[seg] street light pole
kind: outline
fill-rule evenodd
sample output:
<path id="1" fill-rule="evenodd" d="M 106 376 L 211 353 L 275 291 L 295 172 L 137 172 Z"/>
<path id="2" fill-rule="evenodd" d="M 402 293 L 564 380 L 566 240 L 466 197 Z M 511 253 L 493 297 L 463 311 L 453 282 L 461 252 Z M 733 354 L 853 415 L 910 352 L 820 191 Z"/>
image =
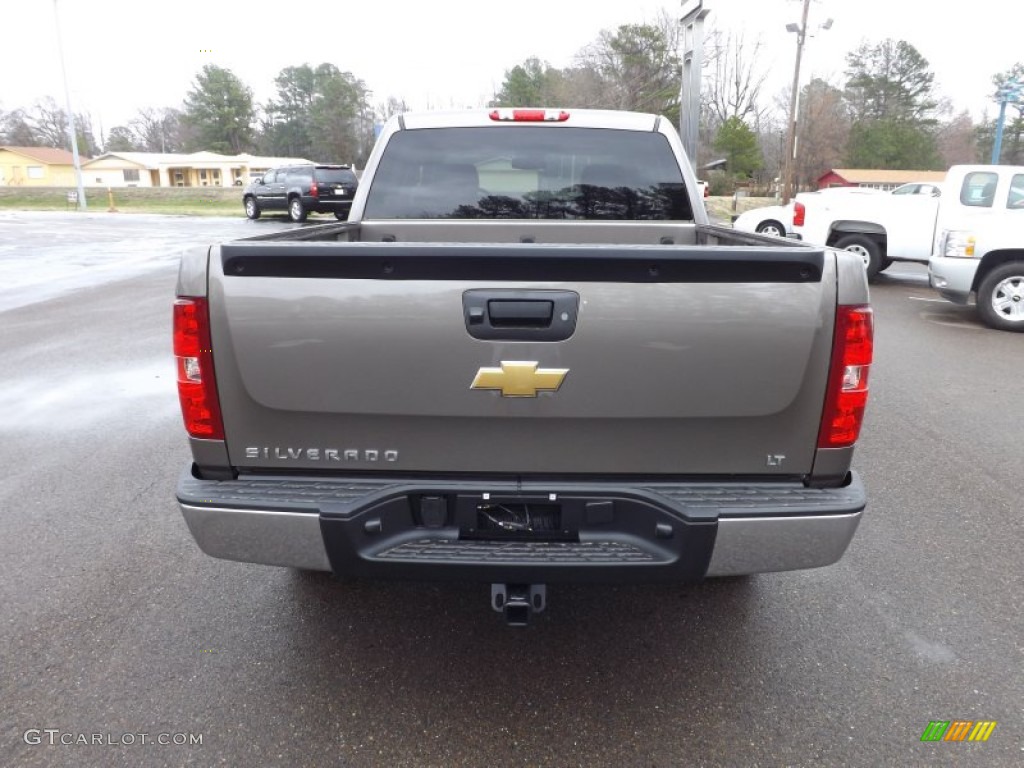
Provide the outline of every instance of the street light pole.
<path id="1" fill-rule="evenodd" d="M 795 164 L 795 151 L 797 127 L 797 106 L 798 102 L 800 69 L 802 54 L 807 28 L 810 0 L 803 0 L 802 18 L 799 27 L 793 24 L 787 25 L 787 30 L 797 32 L 797 46 L 789 114 L 789 121 L 786 154 L 784 160 L 784 179 L 783 204 L 787 204 L 793 195 Z"/>
<path id="2" fill-rule="evenodd" d="M 82 179 L 81 166 L 77 138 L 77 132 L 74 114 L 72 108 L 64 58 L 58 7 L 58 0 L 54 0 L 54 14 L 57 36 L 58 48 L 63 80 L 71 141 L 74 167 L 76 176 L 78 208 L 83 211 L 87 208 L 86 199 Z"/>

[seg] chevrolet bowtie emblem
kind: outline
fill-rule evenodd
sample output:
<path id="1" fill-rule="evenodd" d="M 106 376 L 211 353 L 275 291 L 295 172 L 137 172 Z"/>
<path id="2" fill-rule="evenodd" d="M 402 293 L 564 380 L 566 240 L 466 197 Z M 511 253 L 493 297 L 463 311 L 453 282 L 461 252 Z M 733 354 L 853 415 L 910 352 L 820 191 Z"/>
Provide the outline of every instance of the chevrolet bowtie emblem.
<path id="1" fill-rule="evenodd" d="M 569 369 L 544 369 L 538 368 L 539 363 L 532 361 L 502 361 L 499 368 L 481 367 L 471 385 L 471 389 L 493 389 L 500 390 L 503 397 L 536 397 L 539 391 L 558 391 Z"/>

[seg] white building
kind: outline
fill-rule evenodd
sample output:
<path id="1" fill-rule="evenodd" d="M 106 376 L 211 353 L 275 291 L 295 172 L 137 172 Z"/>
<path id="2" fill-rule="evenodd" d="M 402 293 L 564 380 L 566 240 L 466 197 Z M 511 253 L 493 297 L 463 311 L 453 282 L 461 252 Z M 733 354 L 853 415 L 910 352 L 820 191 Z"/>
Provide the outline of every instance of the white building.
<path id="1" fill-rule="evenodd" d="M 312 164 L 312 161 L 301 158 L 264 157 L 245 154 L 230 156 L 205 151 L 188 154 L 133 152 L 109 152 L 82 164 L 83 183 L 87 186 L 100 187 L 202 187 L 206 186 L 229 187 L 242 185 L 269 169 L 286 165 Z"/>

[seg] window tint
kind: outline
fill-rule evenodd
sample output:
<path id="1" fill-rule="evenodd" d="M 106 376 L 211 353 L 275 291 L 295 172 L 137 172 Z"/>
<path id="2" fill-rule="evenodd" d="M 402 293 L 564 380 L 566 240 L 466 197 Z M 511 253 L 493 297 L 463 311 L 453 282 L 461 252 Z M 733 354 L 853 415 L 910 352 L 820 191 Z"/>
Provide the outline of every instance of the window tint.
<path id="1" fill-rule="evenodd" d="M 262 175 L 263 184 L 275 183 L 277 170 L 270 170 Z"/>
<path id="2" fill-rule="evenodd" d="M 319 181 L 325 182 L 346 183 L 356 184 L 357 180 L 353 171 L 346 169 L 316 168 L 316 176 Z"/>
<path id="3" fill-rule="evenodd" d="M 962 187 L 960 197 L 961 203 L 967 206 L 980 207 L 992 207 L 999 175 L 992 172 L 971 172 L 965 177 Z"/>
<path id="4" fill-rule="evenodd" d="M 1018 174 L 1013 176 L 1007 201 L 1007 208 L 1014 209 L 1024 210 L 1024 174 Z"/>
<path id="5" fill-rule="evenodd" d="M 366 213 L 367 219 L 438 218 L 475 219 L 692 220 L 692 212 L 678 165 L 666 137 L 652 132 L 531 126 L 409 130 L 395 134 L 388 143 L 368 195 Z"/>

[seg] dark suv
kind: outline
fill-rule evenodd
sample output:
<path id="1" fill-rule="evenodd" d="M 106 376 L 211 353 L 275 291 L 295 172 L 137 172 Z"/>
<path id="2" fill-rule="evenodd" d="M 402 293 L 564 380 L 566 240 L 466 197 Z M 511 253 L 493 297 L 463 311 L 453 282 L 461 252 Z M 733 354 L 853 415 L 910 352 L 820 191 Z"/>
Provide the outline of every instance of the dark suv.
<path id="1" fill-rule="evenodd" d="M 347 218 L 358 183 L 352 168 L 347 165 L 303 165 L 271 169 L 260 178 L 255 179 L 245 190 L 243 200 L 247 217 L 251 219 L 258 219 L 263 211 L 287 210 L 290 220 L 297 222 L 304 221 L 310 212 L 333 213 L 339 221 Z"/>

